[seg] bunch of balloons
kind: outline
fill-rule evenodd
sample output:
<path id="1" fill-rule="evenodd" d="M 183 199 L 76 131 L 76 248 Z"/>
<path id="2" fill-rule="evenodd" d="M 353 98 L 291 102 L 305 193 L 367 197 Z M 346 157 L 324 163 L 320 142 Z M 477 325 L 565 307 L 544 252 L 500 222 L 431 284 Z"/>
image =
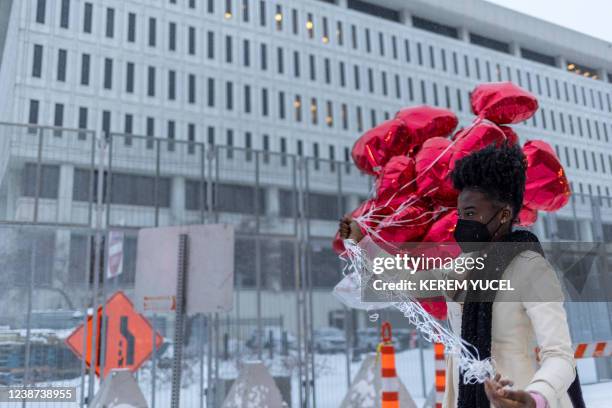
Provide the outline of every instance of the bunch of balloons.
<path id="1" fill-rule="evenodd" d="M 449 110 L 427 106 L 410 107 L 400 110 L 395 117 L 369 130 L 358 139 L 352 150 L 352 159 L 361 171 L 375 177 L 374 196 L 364 202 L 350 213 L 364 233 L 390 252 L 400 252 L 403 243 L 426 242 L 442 242 L 451 244 L 445 247 L 451 256 L 457 256 L 460 251 L 453 238 L 457 217 L 455 208 L 458 192 L 452 185 L 450 174 L 458 160 L 491 144 L 499 145 L 503 143 L 518 144 L 520 139 L 510 125 L 528 120 L 538 110 L 538 102 L 535 96 L 510 82 L 479 84 L 471 94 L 471 108 L 476 117 L 470 125 L 455 131 L 458 124 L 457 116 Z M 522 145 L 527 161 L 526 189 L 523 209 L 519 215 L 519 226 L 530 226 L 537 220 L 537 211 L 556 211 L 568 203 L 571 192 L 563 167 L 551 146 L 542 140 L 531 140 Z M 445 303 L 429 302 L 423 305 L 436 318 L 444 318 L 446 311 Z M 343 239 L 337 234 L 332 246 L 339 254 L 345 251 Z"/>

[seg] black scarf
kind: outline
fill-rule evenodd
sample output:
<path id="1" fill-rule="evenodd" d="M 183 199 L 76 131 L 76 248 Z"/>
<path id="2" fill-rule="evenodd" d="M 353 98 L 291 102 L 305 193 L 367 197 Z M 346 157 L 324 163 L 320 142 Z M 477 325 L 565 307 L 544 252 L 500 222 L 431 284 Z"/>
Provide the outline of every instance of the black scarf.
<path id="1" fill-rule="evenodd" d="M 491 291 L 487 292 L 480 291 L 476 293 L 469 291 L 463 306 L 461 332 L 461 336 L 477 350 L 480 359 L 491 358 L 491 343 L 492 309 L 495 293 Z M 544 257 L 544 252 L 536 236 L 531 231 L 517 230 L 509 233 L 500 241 L 517 243 L 510 248 L 507 244 L 501 251 L 501 246 L 493 245 L 491 251 L 487 253 L 485 268 L 479 272 L 475 279 L 500 279 L 506 268 L 515 256 L 526 250 L 531 250 L 539 253 Z M 490 408 L 491 404 L 486 395 L 483 384 L 463 384 L 463 374 L 460 373 L 459 384 L 458 408 Z M 574 408 L 585 408 L 577 371 L 575 379 L 569 388 L 568 393 Z"/>

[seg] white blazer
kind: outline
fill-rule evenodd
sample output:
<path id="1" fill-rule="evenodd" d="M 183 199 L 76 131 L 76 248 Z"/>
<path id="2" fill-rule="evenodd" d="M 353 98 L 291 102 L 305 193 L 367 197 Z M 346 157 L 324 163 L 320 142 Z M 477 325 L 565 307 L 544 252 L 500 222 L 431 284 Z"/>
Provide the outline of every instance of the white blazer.
<path id="1" fill-rule="evenodd" d="M 498 292 L 492 311 L 492 347 L 491 352 L 497 373 L 514 381 L 514 388 L 540 393 L 546 400 L 551 408 L 573 408 L 567 392 L 575 377 L 575 362 L 566 314 L 563 305 L 564 297 L 557 275 L 548 261 L 537 252 L 524 251 L 512 260 L 502 275 L 502 279 L 510 280 L 512 287 L 520 291 L 522 301 L 504 301 L 504 297 L 511 296 L 509 292 Z M 458 363 L 455 356 L 447 356 L 446 361 L 447 366 L 446 385 L 443 408 L 456 408 L 459 385 Z M 453 331 L 460 336 L 461 328 L 462 304 L 449 300 L 447 317 Z M 370 262 L 374 256 L 390 256 L 367 237 L 360 244 Z M 423 271 L 414 275 L 433 273 L 437 276 L 442 271 Z M 538 288 L 547 287 L 545 299 Z M 536 347 L 539 348 L 539 363 L 536 354 Z"/>

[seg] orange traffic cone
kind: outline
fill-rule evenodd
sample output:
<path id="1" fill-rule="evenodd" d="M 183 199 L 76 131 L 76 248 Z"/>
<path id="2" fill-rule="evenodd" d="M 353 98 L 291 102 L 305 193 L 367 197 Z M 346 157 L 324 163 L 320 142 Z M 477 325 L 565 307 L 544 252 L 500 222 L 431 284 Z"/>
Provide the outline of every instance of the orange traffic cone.
<path id="1" fill-rule="evenodd" d="M 399 383 L 396 370 L 395 361 L 395 351 L 392 342 L 391 326 L 389 322 L 383 322 L 381 330 L 381 336 L 382 340 L 379 347 L 381 358 L 381 381 L 382 401 L 381 408 L 399 408 Z"/>
<path id="2" fill-rule="evenodd" d="M 444 357 L 444 345 L 440 343 L 434 343 L 435 369 L 435 408 L 442 408 L 442 402 L 444 397 L 446 377 L 446 365 Z"/>

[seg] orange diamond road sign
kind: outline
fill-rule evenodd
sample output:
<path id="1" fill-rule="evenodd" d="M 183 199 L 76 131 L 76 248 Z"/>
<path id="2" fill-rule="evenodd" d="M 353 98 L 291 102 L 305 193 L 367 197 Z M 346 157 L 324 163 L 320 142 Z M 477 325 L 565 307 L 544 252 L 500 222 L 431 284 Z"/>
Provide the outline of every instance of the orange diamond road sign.
<path id="1" fill-rule="evenodd" d="M 104 369 L 104 377 L 109 374 L 112 369 L 119 368 L 128 368 L 132 372 L 137 370 L 150 356 L 153 350 L 153 329 L 147 319 L 135 310 L 131 301 L 122 291 L 117 291 L 107 301 L 105 309 L 106 341 L 106 347 Z M 85 331 L 84 324 L 80 324 L 66 340 L 66 344 L 79 358 L 83 358 L 83 346 Z M 98 324 L 96 344 L 97 350 L 97 360 L 94 365 L 96 374 L 100 377 L 101 363 L 101 350 L 102 306 L 99 306 L 97 311 L 98 317 Z M 87 322 L 87 335 L 85 357 L 85 362 L 89 368 L 91 364 L 91 352 L 93 316 L 89 316 Z M 156 333 L 155 338 L 156 348 L 159 349 L 163 342 L 162 336 Z"/>

